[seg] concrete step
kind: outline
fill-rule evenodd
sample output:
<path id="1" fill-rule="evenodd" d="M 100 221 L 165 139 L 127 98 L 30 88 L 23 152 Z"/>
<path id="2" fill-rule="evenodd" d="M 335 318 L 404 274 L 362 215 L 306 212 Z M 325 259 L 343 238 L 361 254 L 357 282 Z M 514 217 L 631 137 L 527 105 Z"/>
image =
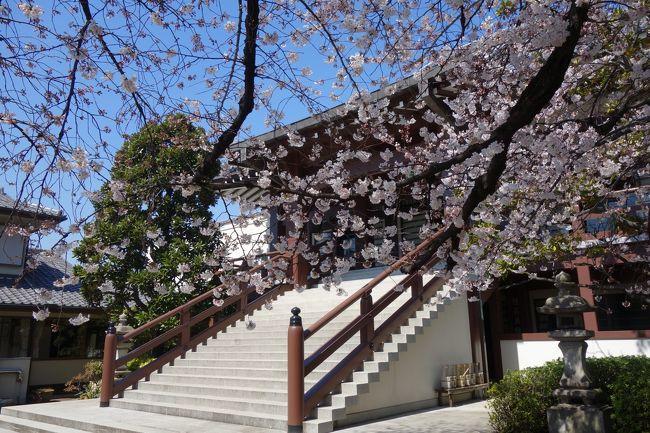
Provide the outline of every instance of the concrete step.
<path id="1" fill-rule="evenodd" d="M 142 402 L 167 404 L 168 403 L 177 404 L 182 402 L 183 405 L 197 408 L 212 409 L 243 412 L 262 413 L 267 414 L 286 415 L 287 411 L 287 404 L 286 400 L 280 401 L 264 400 L 260 398 L 254 399 L 247 399 L 231 397 L 221 397 L 183 393 L 174 393 L 155 391 L 133 390 L 126 392 L 124 398 L 128 400 L 136 400 Z"/>
<path id="2" fill-rule="evenodd" d="M 260 318 L 253 317 L 251 320 L 255 325 L 254 329 L 248 329 L 243 322 L 238 326 L 230 327 L 226 333 L 227 334 L 231 334 L 242 333 L 247 334 L 262 331 L 267 331 L 275 333 L 282 332 L 282 335 L 286 335 L 289 324 L 289 317 L 284 317 L 280 319 L 276 319 L 260 316 Z M 359 315 L 358 313 L 347 316 L 337 316 L 322 329 L 341 329 Z M 307 329 L 312 324 L 322 317 L 322 315 L 313 318 L 313 320 L 303 320 L 303 328 Z"/>
<path id="3" fill-rule="evenodd" d="M 254 344 L 255 345 L 271 345 L 277 347 L 286 347 L 288 343 L 286 336 L 279 336 L 271 336 L 263 338 L 256 336 L 252 338 L 247 338 L 243 337 L 227 339 L 221 339 L 206 345 L 220 348 L 236 346 L 242 346 Z M 319 334 L 305 341 L 305 345 L 316 346 L 321 346 L 328 342 L 333 336 L 320 335 Z M 358 343 L 360 339 L 359 336 L 359 332 L 347 342 L 354 343 Z M 201 350 L 198 347 L 197 350 Z"/>
<path id="4" fill-rule="evenodd" d="M 216 350 L 206 351 L 197 350 L 196 352 L 188 352 L 186 355 L 186 359 L 211 359 L 217 361 L 223 359 L 240 359 L 244 357 L 251 360 L 287 360 L 287 349 L 278 351 L 278 350 L 266 352 L 260 351 L 243 353 L 238 351 L 220 351 Z"/>
<path id="5" fill-rule="evenodd" d="M 216 387 L 212 387 L 204 385 L 194 385 L 149 381 L 151 382 L 141 382 L 138 386 L 138 390 L 153 392 L 161 392 L 210 396 L 219 397 L 248 398 L 259 398 L 263 400 L 268 400 L 272 399 L 279 402 L 287 401 L 287 389 L 270 389 L 259 387 L 252 388 L 238 387 L 226 387 L 222 386 Z"/>
<path id="6" fill-rule="evenodd" d="M 266 360 L 262 361 L 256 360 L 252 360 L 248 358 L 224 359 L 219 360 L 207 358 L 197 358 L 193 356 L 188 356 L 184 359 L 178 359 L 174 361 L 174 366 L 218 367 L 227 368 L 257 368 L 262 364 L 265 368 L 276 369 L 282 369 L 286 371 L 287 367 L 287 363 L 286 359 L 282 360 Z M 339 362 L 334 360 L 330 360 L 328 361 L 324 361 L 321 365 L 321 369 L 333 369 Z"/>
<path id="7" fill-rule="evenodd" d="M 258 335 L 265 337 L 272 335 L 286 338 L 289 323 L 287 317 L 280 320 L 275 320 L 259 319 L 253 318 L 252 321 L 255 325 L 255 329 L 247 329 L 244 324 L 237 326 L 228 328 L 225 334 L 219 334 L 216 340 L 232 338 L 238 337 L 242 335 Z M 355 314 L 348 317 L 338 316 L 322 328 L 315 336 L 326 334 L 332 335 L 350 323 L 359 314 Z M 375 318 L 375 324 L 383 323 L 395 310 L 391 310 L 381 314 Z M 308 322 L 303 319 L 303 328 L 307 329 L 311 324 L 316 322 L 316 320 Z"/>
<path id="8" fill-rule="evenodd" d="M 263 362 L 268 361 L 286 361 L 287 357 L 287 353 L 286 349 L 283 351 L 273 351 L 265 352 L 261 351 L 253 352 L 223 351 L 206 351 L 188 352 L 186 355 L 186 359 L 208 359 L 217 362 L 221 360 L 231 360 L 244 358 L 251 361 Z M 330 356 L 329 360 L 342 360 L 346 354 L 337 352 Z M 305 350 L 306 356 L 314 352 Z"/>
<path id="9" fill-rule="evenodd" d="M 265 342 L 277 344 L 287 344 L 287 332 L 281 333 L 273 331 L 259 331 L 255 330 L 247 333 L 228 333 L 218 336 L 218 338 L 212 341 L 209 341 L 207 345 L 236 344 L 240 344 L 252 341 L 259 342 Z M 322 344 L 331 338 L 334 333 L 319 332 L 312 337 L 308 339 L 308 341 Z"/>
<path id="10" fill-rule="evenodd" d="M 262 378 L 273 379 L 285 379 L 287 376 L 287 369 L 257 368 L 233 368 L 213 366 L 206 367 L 193 365 L 179 366 L 175 364 L 174 366 L 165 366 L 162 373 L 173 375 L 190 375 L 190 374 L 214 377 L 228 377 L 233 378 L 258 379 Z M 310 375 L 315 379 L 320 379 L 328 372 L 321 369 L 313 371 Z"/>
<path id="11" fill-rule="evenodd" d="M 42 422 L 5 415 L 5 409 L 4 407 L 0 416 L 0 433 L 5 433 L 7 432 L 14 433 L 87 433 L 86 431 Z"/>
<path id="12" fill-rule="evenodd" d="M 181 404 L 165 403 L 166 404 L 158 403 L 155 404 L 122 398 L 124 399 L 116 399 L 111 401 L 111 407 L 147 412 L 168 415 L 201 419 L 249 426 L 276 429 L 286 429 L 286 415 L 260 414 L 230 410 L 198 408 Z"/>
<path id="13" fill-rule="evenodd" d="M 286 350 L 286 345 L 264 341 L 260 342 L 246 341 L 239 344 L 231 344 L 225 342 L 221 344 L 209 344 L 205 346 L 201 346 L 197 347 L 197 352 L 222 352 L 220 351 L 231 352 L 247 353 L 252 352 L 265 352 L 268 350 L 276 351 L 284 349 Z M 315 350 L 322 346 L 323 343 L 311 343 L 309 339 L 305 343 L 305 353 Z M 341 347 L 341 349 L 350 351 L 356 347 L 358 343 L 351 342 L 349 343 L 344 343 Z"/>
<path id="14" fill-rule="evenodd" d="M 218 377 L 201 375 L 185 374 L 156 374 L 151 376 L 151 382 L 163 383 L 169 383 L 195 385 L 203 385 L 213 387 L 235 387 L 252 388 L 261 387 L 271 390 L 284 390 L 287 386 L 286 378 L 275 379 L 261 378 L 246 378 Z M 316 381 L 308 379 L 305 380 L 306 387 L 309 384 L 313 385 Z"/>

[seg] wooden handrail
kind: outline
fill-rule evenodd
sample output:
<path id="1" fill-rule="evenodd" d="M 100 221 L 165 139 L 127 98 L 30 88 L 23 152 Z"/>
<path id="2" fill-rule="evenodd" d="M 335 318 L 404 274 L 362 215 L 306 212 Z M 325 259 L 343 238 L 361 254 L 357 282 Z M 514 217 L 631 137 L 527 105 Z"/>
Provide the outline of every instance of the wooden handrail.
<path id="1" fill-rule="evenodd" d="M 392 290 L 383 295 L 380 299 L 373 304 L 369 311 L 364 312 L 346 326 L 314 352 L 305 360 L 304 365 L 305 375 L 312 371 L 359 331 L 370 323 L 373 323 L 374 318 L 400 296 L 402 293 Z M 406 286 L 412 285 L 416 279 L 421 278 L 418 272 L 414 272 L 404 277 L 400 283 L 401 285 Z M 438 259 L 434 258 L 424 265 L 426 270 L 437 263 Z M 368 343 L 374 339 L 374 335 L 373 339 L 369 339 L 365 342 Z M 377 330 L 374 334 L 381 331 Z"/>
<path id="2" fill-rule="evenodd" d="M 303 416 L 306 416 L 343 381 L 372 353 L 371 346 L 377 347 L 387 339 L 393 331 L 396 326 L 406 320 L 420 308 L 421 302 L 417 302 L 412 298 L 408 302 L 387 319 L 382 326 L 378 330 L 370 345 L 360 344 L 355 348 L 340 362 L 304 394 L 303 411 Z M 428 297 L 433 295 L 443 280 L 436 277 L 428 283 L 423 295 Z"/>
<path id="3" fill-rule="evenodd" d="M 152 339 L 144 343 L 133 350 L 130 351 L 125 355 L 115 360 L 115 368 L 117 368 L 136 358 L 165 343 L 180 334 L 184 328 L 181 324 Z"/>
<path id="4" fill-rule="evenodd" d="M 111 398 L 116 395 L 121 395 L 126 388 L 135 384 L 177 357 L 184 356 L 185 352 L 212 337 L 252 312 L 270 299 L 279 295 L 294 285 L 291 284 L 277 284 L 249 303 L 248 297 L 255 291 L 254 287 L 248 285 L 242 288 L 239 294 L 228 298 L 220 305 L 203 306 L 202 311 L 193 312 L 199 304 L 214 297 L 214 288 L 201 294 L 182 305 L 119 337 L 115 333 L 115 329 L 111 324 L 105 341 L 102 377 L 102 391 L 100 399 L 100 407 L 108 406 Z M 146 342 L 116 360 L 117 348 L 118 344 L 131 340 L 167 320 L 179 316 L 179 324 Z M 168 350 L 156 359 L 144 366 L 128 374 L 121 379 L 115 381 L 115 371 L 130 361 L 175 339 L 178 339 L 174 347 Z M 248 274 L 262 271 L 271 263 L 281 259 L 292 260 L 292 255 L 288 253 L 281 254 L 273 253 L 268 261 L 247 270 Z M 227 307 L 239 304 L 238 310 L 222 320 L 214 320 L 216 315 Z M 192 327 L 208 319 L 210 320 L 207 328 L 192 336 Z M 294 277 L 289 266 L 288 277 Z M 223 288 L 223 283 L 215 289 Z"/>
<path id="5" fill-rule="evenodd" d="M 213 290 L 223 287 L 223 283 L 214 289 L 212 289 L 196 297 L 182 305 L 161 315 L 147 323 L 123 335 L 120 341 L 127 341 L 139 335 L 143 332 L 186 310 L 201 302 L 205 301 L 213 297 Z M 247 273 L 253 273 L 263 269 L 267 264 L 261 264 L 247 270 Z M 291 255 L 274 255 L 269 261 L 274 261 L 280 258 L 285 258 L 290 259 Z M 225 302 L 222 307 L 226 306 Z"/>
<path id="6" fill-rule="evenodd" d="M 291 378 L 298 374 L 297 368 L 301 369 L 303 379 L 319 365 L 354 336 L 360 333 L 360 343 L 332 369 L 299 399 L 294 393 L 301 387 L 295 386 L 289 388 L 289 413 L 295 416 L 297 400 L 305 417 L 328 395 L 378 347 L 389 338 L 392 332 L 420 308 L 425 300 L 431 297 L 441 286 L 445 280 L 441 278 L 434 278 L 422 285 L 422 272 L 431 269 L 440 259 L 436 256 L 427 259 L 420 269 L 412 269 L 398 284 L 404 287 L 411 286 L 412 295 L 387 319 L 376 328 L 374 322 L 377 315 L 402 296 L 401 291 L 391 290 L 374 303 L 371 296 L 372 290 L 382 281 L 405 264 L 416 260 L 418 256 L 429 248 L 446 231 L 442 229 L 421 243 L 414 249 L 396 261 L 356 292 L 327 313 L 307 329 L 303 331 L 302 338 L 303 342 L 348 308 L 358 300 L 362 301 L 360 305 L 361 311 L 352 321 L 304 360 L 303 364 L 297 367 L 292 362 L 288 374 Z"/>
<path id="7" fill-rule="evenodd" d="M 319 330 L 357 301 L 365 294 L 369 292 L 386 278 L 401 267 L 413 260 L 421 253 L 427 249 L 436 239 L 444 233 L 444 228 L 422 242 L 415 248 L 392 264 L 357 291 L 327 313 L 320 319 L 311 325 L 308 329 L 304 331 L 304 336 L 305 340 L 309 338 Z"/>

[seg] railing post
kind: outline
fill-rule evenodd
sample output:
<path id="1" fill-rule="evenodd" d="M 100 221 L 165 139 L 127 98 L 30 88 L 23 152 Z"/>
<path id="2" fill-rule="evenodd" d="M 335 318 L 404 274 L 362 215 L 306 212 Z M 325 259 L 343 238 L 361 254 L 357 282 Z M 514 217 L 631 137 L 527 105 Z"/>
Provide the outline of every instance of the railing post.
<path id="1" fill-rule="evenodd" d="M 372 317 L 370 321 L 360 330 L 360 343 L 365 346 L 369 344 L 372 340 L 374 336 L 374 317 Z M 360 311 L 361 315 L 365 315 L 372 309 L 373 303 L 371 292 L 366 292 L 368 293 L 364 293 L 360 301 Z"/>
<path id="2" fill-rule="evenodd" d="M 422 275 L 417 275 L 413 280 L 412 284 L 411 285 L 411 290 L 412 298 L 420 298 L 422 293 L 423 285 L 423 279 Z"/>
<path id="3" fill-rule="evenodd" d="M 241 314 L 246 315 L 246 312 L 248 304 L 248 294 L 245 286 L 243 287 L 240 286 L 241 290 L 240 299 L 240 310 Z"/>
<path id="4" fill-rule="evenodd" d="M 113 394 L 114 376 L 117 341 L 116 329 L 114 326 L 113 322 L 109 322 L 109 325 L 106 331 L 103 359 L 101 388 L 100 401 L 100 407 L 108 407 Z"/>
<path id="5" fill-rule="evenodd" d="M 308 278 L 309 270 L 308 263 L 302 255 L 294 250 L 293 254 L 292 254 L 289 272 L 293 283 L 296 288 L 301 286 L 306 287 L 308 282 Z M 288 241 L 288 245 L 290 249 L 295 248 L 299 240 L 296 238 L 290 238 Z"/>
<path id="6" fill-rule="evenodd" d="M 297 307 L 293 307 L 291 311 L 292 315 L 288 330 L 288 433 L 302 433 L 303 429 L 304 409 L 304 342 L 302 320 L 299 315 L 301 310 Z"/>
<path id="7" fill-rule="evenodd" d="M 181 345 L 183 349 L 183 353 L 181 355 L 181 359 L 185 359 L 185 352 L 189 350 L 190 332 L 190 312 L 189 308 L 188 308 L 181 311 L 180 322 L 181 326 L 183 326 L 181 333 Z"/>

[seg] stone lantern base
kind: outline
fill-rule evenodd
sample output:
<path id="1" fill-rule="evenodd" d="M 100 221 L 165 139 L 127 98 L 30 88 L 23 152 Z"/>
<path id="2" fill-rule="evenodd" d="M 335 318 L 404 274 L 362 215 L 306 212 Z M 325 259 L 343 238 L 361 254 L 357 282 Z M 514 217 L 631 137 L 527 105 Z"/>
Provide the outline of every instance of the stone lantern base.
<path id="1" fill-rule="evenodd" d="M 550 433 L 607 433 L 612 432 L 611 423 L 611 407 L 607 406 L 583 405 L 562 403 L 551 407 L 547 410 L 547 418 Z"/>

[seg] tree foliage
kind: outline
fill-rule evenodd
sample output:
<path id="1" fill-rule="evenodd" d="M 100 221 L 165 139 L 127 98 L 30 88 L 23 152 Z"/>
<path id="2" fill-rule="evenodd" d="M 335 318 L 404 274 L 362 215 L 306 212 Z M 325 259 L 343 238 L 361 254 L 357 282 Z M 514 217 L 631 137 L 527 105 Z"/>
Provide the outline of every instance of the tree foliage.
<path id="1" fill-rule="evenodd" d="M 191 191 L 180 190 L 176 183 L 181 177 L 201 163 L 206 154 L 206 138 L 202 129 L 192 125 L 186 117 L 178 115 L 169 117 L 159 124 L 149 124 L 126 140 L 122 148 L 117 152 L 110 179 L 102 187 L 94 199 L 95 219 L 94 224 L 85 226 L 86 235 L 74 252 L 80 263 L 73 271 L 80 279 L 83 295 L 92 305 L 105 305 L 109 313 L 115 316 L 126 310 L 132 314 L 141 309 L 145 314 L 139 316 L 139 321 L 158 315 L 188 300 L 191 295 L 205 291 L 216 279 L 214 273 L 221 263 L 204 259 L 219 254 L 219 236 L 210 208 L 214 203 L 214 196 L 205 190 L 197 188 Z"/>
<path id="2" fill-rule="evenodd" d="M 488 404 L 490 426 L 498 433 L 548 433 L 548 426 L 546 412 L 549 407 L 558 403 L 557 398 L 553 396 L 553 390 L 557 389 L 562 375 L 563 361 L 549 361 L 542 366 L 507 372 L 502 380 L 492 385 L 488 391 L 490 399 Z M 642 356 L 616 356 L 618 357 L 587 358 L 587 366 L 594 388 L 602 390 L 599 403 L 610 405 L 613 430 L 618 433 L 650 433 L 650 401 L 648 397 L 650 390 L 650 379 L 647 374 L 650 369 L 650 359 Z"/>
<path id="3" fill-rule="evenodd" d="M 47 7 L 31 2 L 0 6 L 0 23 L 4 28 L 0 66 L 7 82 L 0 90 L 0 129 L 5 157 L 0 162 L 21 199 L 35 198 L 54 203 L 70 192 L 76 205 L 70 232 L 87 222 L 81 191 L 103 175 L 113 154 L 111 136 L 128 133 L 180 110 L 206 129 L 206 153 L 177 180 L 181 191 L 211 190 L 214 196 L 227 197 L 234 184 L 261 194 L 242 194 L 236 204 L 245 216 L 255 209 L 277 210 L 289 229 L 274 239 L 275 248 L 301 255 L 319 275 L 336 284 L 344 272 L 360 263 L 390 263 L 398 254 L 396 234 L 402 223 L 422 213 L 427 216 L 419 237 L 442 233 L 421 260 L 437 255 L 448 263 L 449 282 L 460 291 L 483 290 L 508 271 L 527 272 L 528 263 L 557 259 L 556 251 L 568 260 L 584 252 L 584 236 L 562 236 L 557 232 L 590 218 L 594 206 L 608 202 L 617 189 L 634 187 L 640 221 L 632 220 L 634 234 L 649 232 L 647 191 L 639 180 L 650 173 L 648 126 L 650 118 L 650 72 L 647 1 L 536 0 L 532 1 L 393 0 L 355 1 L 266 0 L 159 2 L 112 1 L 95 5 L 85 0 L 64 0 Z M 605 263 L 649 260 L 647 243 L 631 254 L 626 242 L 608 242 L 608 259 L 588 263 L 601 268 Z M 307 229 L 327 223 L 332 238 L 315 248 Z M 336 251 L 355 238 L 360 247 L 353 256 L 337 257 Z M 299 116 L 321 111 L 342 104 L 311 122 L 291 123 Z M 119 195 L 129 191 L 125 183 L 113 182 L 107 188 Z M 264 128 L 277 129 L 271 136 L 254 137 Z M 221 251 L 207 260 L 221 261 L 227 252 Z M 358 211 L 370 203 L 374 214 Z M 214 171 L 217 161 L 223 161 L 217 177 Z M 593 242 L 604 246 L 603 236 Z"/>

